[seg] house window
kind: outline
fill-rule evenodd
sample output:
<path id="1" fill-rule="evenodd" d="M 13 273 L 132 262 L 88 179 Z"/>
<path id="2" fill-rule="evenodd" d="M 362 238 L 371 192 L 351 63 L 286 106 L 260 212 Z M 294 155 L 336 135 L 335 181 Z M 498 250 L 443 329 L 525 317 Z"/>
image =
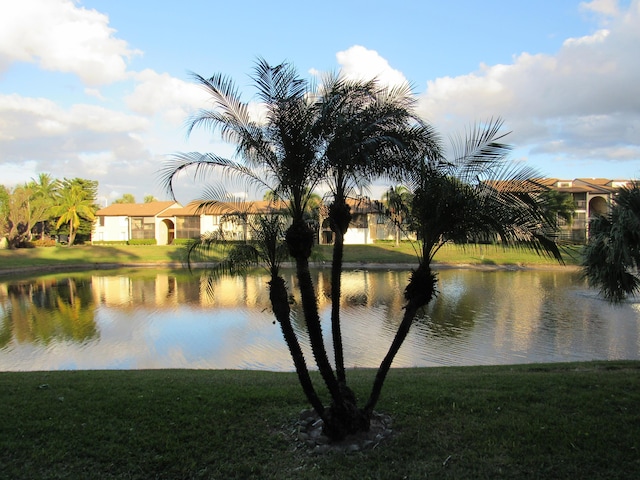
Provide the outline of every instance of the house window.
<path id="1" fill-rule="evenodd" d="M 103 216 L 99 216 L 98 218 L 100 227 L 104 227 L 105 225 L 105 217 Z"/>
<path id="2" fill-rule="evenodd" d="M 155 239 L 155 221 L 154 217 L 131 217 L 131 239 Z"/>
<path id="3" fill-rule="evenodd" d="M 199 238 L 201 234 L 200 227 L 200 216 L 185 216 L 183 217 L 176 217 L 176 238 Z"/>

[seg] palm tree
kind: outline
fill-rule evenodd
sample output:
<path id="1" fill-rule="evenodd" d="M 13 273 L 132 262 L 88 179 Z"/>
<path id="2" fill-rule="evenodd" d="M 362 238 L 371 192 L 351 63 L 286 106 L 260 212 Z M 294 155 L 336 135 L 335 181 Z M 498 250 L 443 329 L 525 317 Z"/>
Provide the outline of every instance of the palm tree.
<path id="1" fill-rule="evenodd" d="M 311 385 L 304 380 L 308 374 L 301 353 L 291 351 L 305 393 L 324 423 L 325 431 L 331 438 L 340 438 L 347 434 L 368 428 L 370 418 L 357 408 L 353 394 L 346 386 L 338 314 L 331 314 L 337 365 L 335 373 L 329 361 L 320 324 L 317 299 L 309 268 L 309 260 L 315 236 L 305 215 L 314 200 L 314 189 L 322 181 L 328 183 L 334 194 L 330 217 L 338 238 L 338 246 L 334 251 L 332 281 L 334 310 L 339 308 L 342 241 L 351 217 L 346 202 L 347 196 L 373 176 L 402 171 L 403 152 L 409 142 L 423 141 L 425 129 L 410 112 L 413 100 L 408 89 L 389 90 L 379 87 L 377 82 L 348 82 L 332 76 L 315 92 L 286 63 L 273 67 L 260 59 L 253 76 L 265 112 L 264 121 L 252 120 L 246 103 L 242 102 L 232 81 L 219 75 L 206 79 L 195 74 L 196 79 L 212 97 L 214 109 L 201 111 L 191 120 L 189 131 L 199 126 L 219 130 L 223 138 L 236 144 L 237 161 L 210 154 L 178 154 L 165 170 L 165 185 L 171 194 L 173 178 L 180 172 L 193 166 L 199 178 L 208 170 L 221 168 L 228 179 L 242 178 L 270 192 L 273 198 L 286 199 L 291 221 L 284 238 L 295 264 L 309 339 L 316 364 L 331 397 L 331 405 L 324 409 Z M 272 276 L 271 287 L 274 312 L 289 312 L 283 295 L 273 293 L 282 281 Z M 281 327 L 288 325 L 288 320 L 280 318 Z"/>
<path id="2" fill-rule="evenodd" d="M 545 203 L 547 207 L 550 218 L 555 219 L 555 228 L 558 229 L 558 222 L 561 218 L 567 225 L 571 225 L 576 207 L 572 197 L 569 193 L 557 191 L 558 190 L 550 189 L 543 192 L 542 194 L 545 198 Z"/>
<path id="3" fill-rule="evenodd" d="M 538 177 L 532 169 L 515 167 L 506 159 L 511 147 L 502 143 L 501 121 L 497 120 L 472 130 L 466 139 L 454 143 L 453 158 L 449 161 L 426 156 L 423 162 L 418 162 L 409 179 L 413 197 L 410 211 L 411 225 L 419 240 L 418 267 L 413 271 L 405 291 L 406 304 L 403 318 L 390 348 L 379 368 L 365 411 L 372 412 L 378 400 L 384 381 L 394 359 L 409 331 L 418 309 L 428 304 L 436 293 L 437 276 L 431 269 L 431 263 L 436 252 L 449 241 L 464 243 L 471 239 L 481 237 L 498 240 L 507 245 L 532 247 L 540 253 L 551 255 L 561 262 L 560 250 L 548 234 L 552 230 L 553 220 L 549 219 L 540 193 L 542 186 L 531 180 Z"/>
<path id="4" fill-rule="evenodd" d="M 584 251 L 583 269 L 590 285 L 600 289 L 601 294 L 612 303 L 619 303 L 629 295 L 634 295 L 640 292 L 640 279 L 637 272 L 640 267 L 640 183 L 634 181 L 629 188 L 621 188 L 608 215 L 597 217 L 591 220 L 589 229 L 590 237 Z"/>
<path id="5" fill-rule="evenodd" d="M 256 255 L 257 244 L 231 255 L 229 265 L 243 265 L 244 258 L 267 263 L 271 276 L 269 285 L 272 307 L 288 345 L 305 395 L 324 423 L 324 432 L 333 440 L 367 429 L 389 368 L 409 329 L 418 309 L 427 304 L 435 294 L 435 276 L 429 267 L 434 253 L 447 240 L 462 240 L 470 234 L 497 235 L 506 243 L 527 242 L 553 254 L 558 249 L 545 237 L 546 217 L 539 210 L 539 200 L 520 186 L 518 190 L 500 189 L 483 179 L 498 178 L 508 147 L 499 143 L 498 124 L 476 131 L 451 162 L 443 162 L 439 141 L 433 130 L 416 119 L 411 112 L 411 100 L 378 87 L 376 82 L 344 83 L 336 77 L 316 91 L 298 77 L 294 69 L 285 63 L 274 67 L 259 59 L 253 77 L 265 113 L 262 119 L 254 120 L 231 80 L 219 74 L 210 78 L 194 77 L 212 97 L 212 109 L 199 112 L 190 122 L 189 132 L 195 128 L 206 127 L 221 133 L 222 137 L 236 145 L 236 161 L 213 154 L 189 153 L 176 155 L 163 172 L 165 187 L 173 196 L 173 181 L 181 171 L 194 168 L 196 178 L 203 178 L 209 172 L 223 171 L 216 179 L 223 182 L 239 180 L 273 193 L 273 198 L 285 200 L 290 223 L 283 233 L 266 220 L 257 225 L 264 245 Z M 369 399 L 364 408 L 359 408 L 352 391 L 347 387 L 340 343 L 336 347 L 336 372 L 329 362 L 319 318 L 318 303 L 309 268 L 309 258 L 315 237 L 305 218 L 315 188 L 323 181 L 329 185 L 333 194 L 331 221 L 338 238 L 346 232 L 351 216 L 346 200 L 350 194 L 377 175 L 402 180 L 404 174 L 412 189 L 412 224 L 422 244 L 419 266 L 413 273 L 405 293 L 407 304 L 401 326 L 378 372 Z M 310 379 L 307 365 L 291 325 L 287 291 L 276 260 L 279 240 L 283 237 L 290 256 L 294 259 L 308 336 L 315 362 L 329 394 L 330 404 L 326 409 Z M 332 267 L 332 302 L 339 306 L 342 254 L 339 248 Z M 199 202 L 201 209 L 220 201 L 220 195 L 204 195 Z M 332 307 L 332 332 L 340 338 L 339 313 L 334 316 Z M 217 240 L 204 238 L 195 243 L 190 253 Z M 510 179 L 522 180 L 522 173 Z"/>
<path id="6" fill-rule="evenodd" d="M 405 153 L 419 143 L 427 141 L 432 147 L 437 145 L 434 133 L 413 114 L 415 99 L 408 84 L 393 88 L 383 86 L 375 79 L 368 81 L 349 81 L 337 75 L 326 76 L 322 89 L 322 94 L 318 100 L 320 112 L 320 127 L 326 140 L 324 159 L 326 168 L 325 179 L 333 195 L 328 214 L 330 227 L 334 234 L 331 282 L 331 296 L 332 302 L 331 321 L 337 379 L 343 388 L 347 388 L 340 319 L 341 278 L 345 235 L 352 217 L 347 199 L 358 193 L 377 177 L 400 177 L 403 170 L 403 159 L 410 157 Z"/>
<path id="7" fill-rule="evenodd" d="M 68 246 L 72 246 L 75 240 L 77 230 L 80 225 L 81 218 L 92 221 L 95 219 L 94 210 L 93 199 L 89 197 L 86 191 L 79 184 L 67 182 L 61 190 L 57 205 L 52 208 L 52 214 L 58 218 L 55 228 L 59 228 L 64 224 L 68 224 L 69 228 L 69 237 Z"/>
<path id="8" fill-rule="evenodd" d="M 34 179 L 27 185 L 31 192 L 30 208 L 31 212 L 31 223 L 35 226 L 40 223 L 40 232 L 41 237 L 45 233 L 46 225 L 51 220 L 50 216 L 51 206 L 55 201 L 59 184 L 50 174 L 44 173 L 40 173 L 37 180 Z"/>
<path id="9" fill-rule="evenodd" d="M 394 187 L 390 187 L 383 195 L 382 200 L 382 205 L 386 208 L 386 212 L 394 227 L 394 231 L 395 247 L 399 246 L 401 232 L 403 228 L 403 225 L 408 217 L 410 204 L 412 195 L 410 191 L 403 185 L 398 185 Z"/>
<path id="10" fill-rule="evenodd" d="M 272 66 L 260 58 L 255 67 L 253 78 L 261 104 L 266 112 L 264 122 L 250 117 L 248 104 L 242 101 L 232 80 L 222 75 L 215 75 L 209 79 L 194 74 L 195 79 L 211 97 L 214 108 L 200 111 L 190 122 L 189 132 L 198 127 L 203 127 L 220 132 L 223 138 L 236 144 L 236 155 L 240 160 L 223 158 L 211 153 L 203 154 L 195 152 L 177 155 L 164 169 L 165 186 L 173 197 L 173 181 L 180 172 L 193 167 L 198 177 L 210 171 L 222 170 L 224 180 L 231 181 L 241 179 L 251 185 L 274 192 L 275 198 L 285 198 L 291 222 L 285 233 L 285 239 L 290 255 L 295 261 L 304 315 L 315 361 L 333 401 L 339 404 L 341 395 L 324 346 L 316 297 L 308 263 L 314 241 L 314 233 L 309 227 L 304 217 L 314 189 L 320 180 L 321 170 L 319 162 L 322 139 L 315 124 L 317 117 L 315 104 L 309 99 L 309 84 L 299 78 L 294 68 L 287 64 Z M 331 424 L 308 376 L 308 370 L 301 350 L 287 340 L 300 382 L 310 403 L 327 424 Z M 273 309 L 278 317 L 285 338 L 290 338 L 291 322 L 288 316 L 288 297 L 283 291 L 284 281 L 274 268 L 270 285 L 270 295 Z"/>

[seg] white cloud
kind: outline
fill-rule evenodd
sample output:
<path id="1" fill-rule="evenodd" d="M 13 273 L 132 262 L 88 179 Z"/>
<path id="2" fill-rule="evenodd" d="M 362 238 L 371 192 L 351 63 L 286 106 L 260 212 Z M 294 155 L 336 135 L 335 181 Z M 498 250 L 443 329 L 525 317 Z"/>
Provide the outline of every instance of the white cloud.
<path id="1" fill-rule="evenodd" d="M 119 133 L 144 130 L 148 127 L 148 122 L 145 118 L 128 114 L 98 106 L 85 104 L 76 104 L 66 110 L 49 99 L 25 97 L 15 94 L 11 95 L 0 95 L 0 120 L 2 127 L 2 135 L 0 141 L 12 140 L 24 140 L 33 141 L 44 137 L 67 136 L 82 132 L 107 133 Z"/>
<path id="2" fill-rule="evenodd" d="M 154 171 L 159 163 L 143 142 L 142 136 L 150 127 L 147 119 L 93 105 L 77 104 L 65 109 L 48 99 L 24 97 L 14 94 L 0 96 L 0 149 L 3 153 L 0 162 L 3 173 L 3 184 L 12 185 L 18 184 L 17 166 L 23 165 L 30 170 L 29 178 L 41 172 L 48 172 L 57 178 L 66 178 L 80 177 L 98 180 L 102 186 L 108 178 L 126 179 L 128 183 L 135 185 L 153 184 L 154 179 L 149 178 L 149 172 Z M 15 172 L 10 175 L 4 172 Z"/>
<path id="3" fill-rule="evenodd" d="M 635 0 L 628 10 L 611 19 L 606 30 L 599 30 L 588 36 L 567 39 L 555 55 L 534 55 L 524 52 L 507 65 L 481 66 L 478 71 L 459 77 L 444 77 L 428 82 L 427 90 L 420 98 L 421 115 L 447 133 L 460 131 L 466 126 L 493 116 L 501 116 L 514 132 L 510 141 L 517 145 L 528 145 L 531 152 L 553 152 L 567 158 L 590 158 L 616 160 L 640 158 L 640 92 L 637 80 L 640 76 L 640 64 L 637 60 L 637 53 L 640 49 L 640 2 Z M 592 2 L 591 7 L 615 13 L 610 2 Z"/>
<path id="4" fill-rule="evenodd" d="M 109 20 L 107 16 L 94 10 L 89 10 L 77 6 L 73 0 L 21 0 L 3 2 L 0 8 L 0 73 L 14 62 L 35 62 L 45 70 L 75 73 L 86 85 L 98 85 L 107 84 L 124 79 L 127 75 L 127 59 L 142 52 L 130 49 L 126 42 L 114 36 L 115 30 L 109 27 Z"/>
<path id="5" fill-rule="evenodd" d="M 579 7 L 583 10 L 589 11 L 593 12 L 597 14 L 609 16 L 616 16 L 620 13 L 618 2 L 618 0 L 594 0 L 587 2 L 581 2 Z"/>
<path id="6" fill-rule="evenodd" d="M 147 69 L 135 75 L 137 84 L 133 92 L 125 98 L 128 107 L 136 113 L 151 116 L 159 114 L 173 125 L 183 124 L 189 115 L 197 108 L 204 107 L 208 98 L 204 91 L 196 85 L 171 76 L 166 73 L 161 74 L 149 69 Z"/>
<path id="7" fill-rule="evenodd" d="M 387 60 L 380 56 L 377 51 L 367 49 L 363 46 L 355 45 L 344 51 L 341 51 L 336 54 L 337 61 L 341 67 L 341 73 L 348 78 L 369 80 L 367 79 L 378 78 L 381 83 L 393 86 L 402 85 L 408 83 L 403 74 L 399 71 L 392 68 L 389 64 Z"/>
<path id="8" fill-rule="evenodd" d="M 84 88 L 84 93 L 88 96 L 94 97 L 102 101 L 106 101 L 106 99 L 102 94 L 99 89 L 89 88 Z"/>

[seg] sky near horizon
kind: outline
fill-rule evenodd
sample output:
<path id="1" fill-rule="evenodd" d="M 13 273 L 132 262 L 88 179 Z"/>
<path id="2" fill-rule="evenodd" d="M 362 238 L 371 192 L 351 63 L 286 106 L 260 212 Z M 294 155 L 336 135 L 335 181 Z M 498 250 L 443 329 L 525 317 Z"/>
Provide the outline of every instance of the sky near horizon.
<path id="1" fill-rule="evenodd" d="M 512 158 L 538 170 L 543 176 L 570 179 L 578 177 L 640 179 L 640 0 L 498 0 L 445 2 L 432 0 L 328 0 L 324 2 L 185 0 L 180 2 L 137 0 L 0 0 L 0 184 L 11 187 L 48 172 L 55 178 L 79 177 L 99 181 L 100 203 L 107 204 L 130 192 L 141 202 L 146 194 L 167 200 L 158 175 L 169 154 L 186 150 L 230 155 L 233 148 L 201 130 L 187 138 L 185 123 L 190 114 L 207 104 L 205 95 L 191 80 L 190 71 L 208 77 L 218 72 L 233 77 L 248 102 L 254 93 L 249 78 L 258 56 L 272 64 L 290 61 L 305 79 L 330 71 L 354 77 L 377 77 L 386 83 L 410 82 L 418 99 L 419 113 L 446 138 L 463 134 L 476 123 L 500 116 L 514 148 Z M 185 204 L 200 194 L 189 177 L 182 177 L 177 188 L 178 200 Z"/>

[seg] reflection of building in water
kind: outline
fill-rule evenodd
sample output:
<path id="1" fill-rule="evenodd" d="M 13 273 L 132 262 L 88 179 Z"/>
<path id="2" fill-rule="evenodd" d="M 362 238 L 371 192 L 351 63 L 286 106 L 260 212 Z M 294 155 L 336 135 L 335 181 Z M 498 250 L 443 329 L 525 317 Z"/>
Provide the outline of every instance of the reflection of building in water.
<path id="1" fill-rule="evenodd" d="M 268 294 L 268 279 L 264 276 L 252 275 L 224 276 L 217 278 L 212 282 L 205 273 L 200 278 L 199 304 L 203 306 L 233 307 L 240 305 L 251 308 L 252 307 L 262 306 L 266 308 L 270 306 Z"/>
<path id="2" fill-rule="evenodd" d="M 93 277 L 93 296 L 97 303 L 110 306 L 171 306 L 186 305 L 206 307 L 214 306 L 227 307 L 245 306 L 250 308 L 260 306 L 266 309 L 269 305 L 267 277 L 254 275 L 246 276 L 224 276 L 212 280 L 205 274 L 186 277 L 182 279 L 171 273 L 160 272 L 153 276 L 123 275 L 102 275 Z"/>
<path id="3" fill-rule="evenodd" d="M 393 309 L 404 304 L 403 292 L 409 277 L 408 273 L 404 271 L 369 271 L 364 270 L 344 270 L 341 276 L 342 281 L 341 288 L 341 306 L 366 306 L 370 307 L 380 304 L 390 305 Z M 318 270 L 317 283 L 319 294 L 319 307 L 323 308 L 331 304 L 331 276 L 330 269 Z"/>
<path id="4" fill-rule="evenodd" d="M 143 305 L 170 306 L 178 304 L 176 276 L 165 273 L 160 273 L 152 277 L 134 277 L 126 275 L 108 276 L 96 276 L 92 277 L 94 299 L 99 304 L 112 306 Z"/>

